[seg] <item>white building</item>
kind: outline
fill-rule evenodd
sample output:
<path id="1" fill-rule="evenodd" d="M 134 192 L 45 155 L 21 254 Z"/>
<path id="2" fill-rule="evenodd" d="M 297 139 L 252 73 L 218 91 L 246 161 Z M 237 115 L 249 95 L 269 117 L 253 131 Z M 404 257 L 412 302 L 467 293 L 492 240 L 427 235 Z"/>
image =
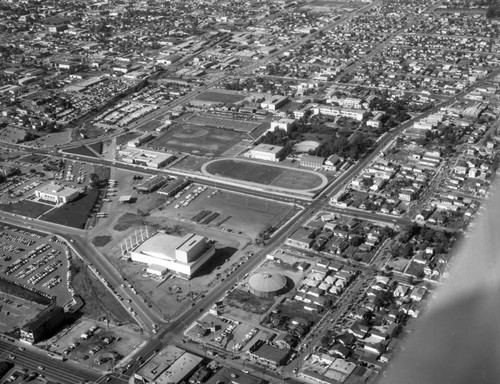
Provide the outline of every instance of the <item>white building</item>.
<path id="1" fill-rule="evenodd" d="M 282 106 L 288 102 L 288 97 L 286 96 L 277 95 L 273 95 L 261 103 L 261 108 L 264 109 L 270 110 L 272 111 L 277 110 Z"/>
<path id="2" fill-rule="evenodd" d="M 149 132 L 147 132 L 133 140 L 129 141 L 127 144 L 128 147 L 138 147 L 144 143 L 150 140 L 155 137 Z"/>
<path id="3" fill-rule="evenodd" d="M 167 270 L 183 278 L 190 279 L 215 253 L 215 244 L 207 243 L 206 238 L 202 236 L 194 234 L 188 234 L 183 237 L 172 236 L 162 233 L 158 233 L 144 242 L 131 252 L 131 259 L 138 262 L 145 263 L 158 274 L 162 274 Z"/>
<path id="4" fill-rule="evenodd" d="M 279 162 L 281 158 L 281 154 L 283 153 L 283 147 L 281 146 L 265 144 L 259 144 L 249 151 L 249 157 L 268 161 Z"/>
<path id="5" fill-rule="evenodd" d="M 382 127 L 382 121 L 381 121 L 385 114 L 385 112 L 381 111 L 378 112 L 377 111 L 373 117 L 367 121 L 367 126 L 375 128 L 377 128 L 377 129 Z"/>
<path id="6" fill-rule="evenodd" d="M 341 116 L 351 118 L 359 121 L 363 120 L 366 111 L 362 110 L 352 109 L 333 106 L 322 105 L 318 105 L 313 108 L 313 112 L 315 115 L 319 114 L 331 116 Z"/>
<path id="7" fill-rule="evenodd" d="M 269 131 L 274 132 L 276 128 L 277 129 L 281 129 L 287 132 L 289 131 L 289 129 L 293 127 L 295 123 L 295 119 L 283 118 L 279 119 L 281 120 L 271 122 L 271 127 L 270 125 Z"/>
<path id="8" fill-rule="evenodd" d="M 121 160 L 126 163 L 133 164 L 137 164 L 142 165 L 153 168 L 160 168 L 166 165 L 175 159 L 174 155 L 166 153 L 143 149 L 138 149 L 130 147 L 127 148 L 119 151 L 119 155 L 121 156 Z"/>
<path id="9" fill-rule="evenodd" d="M 69 202 L 73 200 L 79 196 L 81 190 L 66 187 L 54 184 L 45 184 L 35 190 L 35 196 L 41 200 L 44 200 L 53 202 L 57 204 L 61 203 L 64 204 Z"/>

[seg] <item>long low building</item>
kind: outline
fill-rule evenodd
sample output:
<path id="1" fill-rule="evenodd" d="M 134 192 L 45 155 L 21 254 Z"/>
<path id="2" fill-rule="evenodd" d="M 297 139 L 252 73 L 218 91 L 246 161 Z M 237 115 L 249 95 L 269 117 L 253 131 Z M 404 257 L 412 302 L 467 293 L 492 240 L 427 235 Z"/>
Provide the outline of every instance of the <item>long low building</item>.
<path id="1" fill-rule="evenodd" d="M 202 236 L 194 234 L 188 234 L 182 237 L 174 236 L 162 233 L 158 233 L 148 239 L 131 252 L 131 260 L 148 264 L 148 270 L 159 274 L 163 274 L 169 271 L 185 279 L 190 279 L 215 253 L 215 245 Z"/>
<path id="2" fill-rule="evenodd" d="M 143 366 L 134 374 L 135 379 L 139 380 L 144 383 L 167 384 L 174 384 L 181 383 L 187 377 L 194 372 L 203 360 L 202 357 L 192 354 L 172 345 L 167 345 L 159 354 L 155 355 Z"/>
<path id="3" fill-rule="evenodd" d="M 160 168 L 166 165 L 175 160 L 176 157 L 172 154 L 143 149 L 140 149 L 128 147 L 119 151 L 120 156 L 122 161 L 126 163 L 135 164 L 146 166 L 152 168 Z"/>
<path id="4" fill-rule="evenodd" d="M 333 116 L 340 116 L 354 119 L 360 121 L 365 117 L 366 111 L 362 110 L 346 108 L 339 107 L 326 105 L 318 105 L 313 108 L 313 114 L 317 115 L 318 114 Z"/>

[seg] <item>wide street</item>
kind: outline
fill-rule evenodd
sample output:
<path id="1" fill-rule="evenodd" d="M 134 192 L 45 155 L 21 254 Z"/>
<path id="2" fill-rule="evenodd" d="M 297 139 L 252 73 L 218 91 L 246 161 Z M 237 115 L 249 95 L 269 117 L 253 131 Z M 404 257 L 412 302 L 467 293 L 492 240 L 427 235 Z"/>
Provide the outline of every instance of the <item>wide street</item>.
<path id="1" fill-rule="evenodd" d="M 0 360 L 10 361 L 18 365 L 21 369 L 25 368 L 31 371 L 35 371 L 46 376 L 48 376 L 64 384 L 75 384 L 85 380 L 89 380 L 98 383 L 102 382 L 99 378 L 103 376 L 102 372 L 95 371 L 73 361 L 62 361 L 56 360 L 48 356 L 44 350 L 19 342 L 13 342 L 0 338 Z"/>
<path id="2" fill-rule="evenodd" d="M 164 323 L 155 312 L 150 310 L 137 295 L 133 294 L 127 287 L 122 288 L 123 278 L 106 257 L 96 250 L 89 242 L 84 231 L 69 228 L 36 220 L 28 221 L 33 228 L 53 233 L 65 238 L 76 252 L 88 263 L 93 265 L 99 271 L 100 275 L 124 297 L 132 300 L 131 306 L 137 314 L 136 319 L 145 329 L 150 329 L 153 323 L 160 324 L 160 332 L 133 355 L 130 369 L 122 373 L 127 377 L 139 367 L 138 358 L 148 359 L 160 345 L 166 345 L 182 338 L 184 329 L 200 316 L 201 312 L 206 310 L 224 295 L 227 290 L 246 274 L 250 272 L 265 259 L 266 255 L 282 244 L 291 233 L 301 226 L 324 206 L 329 197 L 339 192 L 393 140 L 413 122 L 409 121 L 384 136 L 377 144 L 377 148 L 370 154 L 359 161 L 333 182 L 309 204 L 290 221 L 276 231 L 266 246 L 260 249 L 243 265 L 226 279 L 207 294 L 203 301 L 198 301 L 170 323 Z M 136 167 L 107 160 L 92 158 L 85 158 L 89 162 L 131 170 L 146 171 L 153 174 L 164 173 L 163 171 L 148 171 L 143 167 Z M 360 217 L 367 215 L 372 219 L 387 221 L 387 216 L 371 213 L 355 212 Z M 15 218 L 15 215 L 4 215 L 14 223 L 27 225 L 28 220 L 24 218 Z M 118 383 L 122 381 L 123 375 L 113 375 L 113 382 Z M 64 158 L 77 159 L 81 156 L 64 154 Z M 242 187 L 241 192 L 253 194 L 253 190 Z M 342 209 L 329 207 L 339 213 L 347 213 Z M 52 364 L 61 365 L 66 363 L 53 361 Z M 195 179 L 194 175 L 190 176 Z M 221 183 L 217 184 L 222 187 Z"/>

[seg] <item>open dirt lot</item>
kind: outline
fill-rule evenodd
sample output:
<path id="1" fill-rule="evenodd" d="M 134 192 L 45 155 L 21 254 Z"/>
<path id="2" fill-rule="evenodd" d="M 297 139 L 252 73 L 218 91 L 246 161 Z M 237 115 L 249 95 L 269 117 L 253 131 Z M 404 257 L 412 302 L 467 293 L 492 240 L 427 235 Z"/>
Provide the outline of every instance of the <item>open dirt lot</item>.
<path id="1" fill-rule="evenodd" d="M 209 188 L 185 207 L 179 203 L 185 200 L 181 197 L 173 201 L 167 206 L 160 207 L 151 213 L 152 216 L 170 218 L 189 225 L 194 225 L 196 229 L 211 228 L 242 235 L 251 239 L 256 238 L 260 232 L 271 226 L 277 226 L 293 213 L 293 206 L 269 199 L 262 199 L 232 192 L 222 191 L 215 193 L 213 188 Z M 194 220 L 201 211 L 210 211 L 211 214 L 218 213 L 217 217 L 208 223 L 201 220 L 198 225 Z"/>

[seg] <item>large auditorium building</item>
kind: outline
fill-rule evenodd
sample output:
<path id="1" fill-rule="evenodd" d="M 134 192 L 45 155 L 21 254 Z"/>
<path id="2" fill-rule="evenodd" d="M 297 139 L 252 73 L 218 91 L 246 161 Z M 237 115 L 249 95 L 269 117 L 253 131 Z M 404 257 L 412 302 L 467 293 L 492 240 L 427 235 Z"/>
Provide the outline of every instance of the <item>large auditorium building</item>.
<path id="1" fill-rule="evenodd" d="M 148 272 L 161 275 L 169 272 L 186 279 L 190 279 L 215 253 L 215 245 L 202 236 L 194 234 L 187 234 L 182 237 L 174 236 L 162 233 L 158 233 L 153 236 L 141 244 L 131 252 L 131 260 L 148 264 Z"/>

